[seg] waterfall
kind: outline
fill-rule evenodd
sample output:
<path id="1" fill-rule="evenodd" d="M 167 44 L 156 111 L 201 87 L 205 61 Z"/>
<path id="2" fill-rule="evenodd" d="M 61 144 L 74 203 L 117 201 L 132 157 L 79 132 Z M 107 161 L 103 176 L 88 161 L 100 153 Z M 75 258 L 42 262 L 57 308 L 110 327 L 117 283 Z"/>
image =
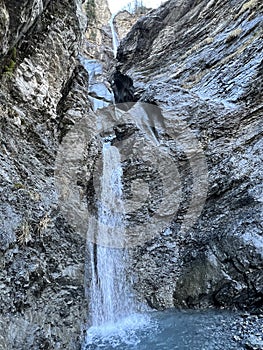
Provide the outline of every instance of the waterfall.
<path id="1" fill-rule="evenodd" d="M 115 58 L 117 54 L 117 49 L 119 45 L 119 41 L 118 36 L 115 30 L 114 23 L 114 19 L 116 14 L 113 14 L 111 17 L 110 21 L 109 22 L 112 34 L 112 40 L 114 56 Z"/>
<path id="2" fill-rule="evenodd" d="M 109 323 L 114 323 L 126 316 L 134 312 L 133 299 L 130 290 L 130 283 L 128 282 L 125 269 L 128 257 L 128 251 L 124 248 L 117 248 L 124 245 L 124 235 L 125 229 L 124 206 L 122 198 L 122 170 L 120 156 L 118 149 L 110 144 L 110 142 L 105 142 L 103 148 L 103 165 L 102 174 L 100 180 L 100 196 L 98 212 L 98 218 L 95 225 L 91 224 L 89 227 L 89 237 L 94 237 L 88 246 L 88 254 L 89 258 L 88 267 L 91 280 L 88 295 L 90 302 L 89 308 L 91 325 L 97 327 Z"/>

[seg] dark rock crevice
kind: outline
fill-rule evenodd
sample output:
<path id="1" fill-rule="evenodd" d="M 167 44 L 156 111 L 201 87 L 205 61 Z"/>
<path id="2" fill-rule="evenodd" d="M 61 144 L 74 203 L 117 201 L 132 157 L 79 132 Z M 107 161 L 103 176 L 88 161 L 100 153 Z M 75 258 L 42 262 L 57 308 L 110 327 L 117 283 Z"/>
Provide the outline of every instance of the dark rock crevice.
<path id="1" fill-rule="evenodd" d="M 114 95 L 115 102 L 116 104 L 130 102 L 135 102 L 134 91 L 133 81 L 132 78 L 127 75 L 123 74 L 118 70 L 117 70 L 112 74 L 111 84 Z"/>

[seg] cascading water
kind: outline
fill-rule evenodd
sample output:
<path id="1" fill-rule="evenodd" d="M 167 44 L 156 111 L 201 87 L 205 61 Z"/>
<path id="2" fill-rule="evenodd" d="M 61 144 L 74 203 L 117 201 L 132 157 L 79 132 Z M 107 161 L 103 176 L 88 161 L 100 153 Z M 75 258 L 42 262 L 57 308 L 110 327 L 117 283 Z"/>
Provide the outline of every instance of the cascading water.
<path id="1" fill-rule="evenodd" d="M 87 350 L 100 348 L 108 350 L 124 344 L 136 344 L 140 341 L 135 330 L 148 328 L 149 322 L 149 317 L 143 314 L 137 314 L 139 304 L 134 302 L 131 279 L 127 272 L 127 267 L 129 263 L 129 252 L 125 245 L 125 208 L 122 194 L 123 190 L 122 179 L 123 174 L 121 162 L 121 156 L 117 147 L 113 146 L 108 138 L 103 144 L 102 155 L 102 162 L 97 163 L 98 167 L 94 172 L 94 176 L 98 181 L 94 180 L 94 185 L 97 198 L 97 214 L 90 217 L 87 235 L 88 237 L 86 271 L 86 292 L 89 303 L 88 329 L 82 349 Z M 89 85 L 90 89 L 97 85 L 97 79 L 102 73 L 102 66 L 98 61 L 81 58 L 82 62 L 89 74 Z M 118 39 L 115 30 L 112 15 L 111 26 L 114 52 L 117 53 Z M 93 110 L 97 113 L 100 108 L 105 107 L 109 102 L 100 103 L 101 100 L 92 98 Z"/>
<path id="2" fill-rule="evenodd" d="M 89 300 L 89 326 L 83 348 L 84 350 L 93 349 L 95 345 L 100 347 L 106 342 L 105 349 L 111 344 L 113 348 L 121 343 L 130 343 L 137 344 L 138 338 L 135 334 L 135 329 L 142 328 L 148 323 L 148 318 L 143 315 L 136 314 L 137 307 L 133 296 L 130 279 L 127 273 L 126 269 L 129 257 L 128 251 L 125 247 L 125 209 L 122 196 L 122 174 L 121 157 L 118 149 L 109 142 L 105 142 L 103 146 L 102 159 L 102 171 L 99 183 L 100 185 L 98 211 L 98 217 L 90 220 L 88 232 L 87 291 L 87 296 Z"/>
<path id="3" fill-rule="evenodd" d="M 114 22 L 115 15 L 114 13 L 111 17 L 111 18 L 109 22 L 111 30 L 112 36 L 112 40 L 114 56 L 115 58 L 117 54 L 117 50 L 119 45 L 119 41 L 118 36 L 115 29 Z"/>
<path id="4" fill-rule="evenodd" d="M 89 230 L 89 235 L 93 235 L 93 243 L 89 243 L 90 269 L 91 276 L 90 295 L 90 304 L 91 322 L 92 326 L 99 326 L 103 324 L 116 322 L 122 317 L 126 316 L 134 311 L 134 304 L 125 270 L 128 254 L 126 248 L 117 248 L 125 246 L 124 238 L 125 224 L 125 212 L 122 197 L 122 171 L 119 150 L 108 142 L 103 145 L 103 166 L 100 184 L 100 201 L 98 211 L 98 219 L 96 228 L 92 224 Z"/>

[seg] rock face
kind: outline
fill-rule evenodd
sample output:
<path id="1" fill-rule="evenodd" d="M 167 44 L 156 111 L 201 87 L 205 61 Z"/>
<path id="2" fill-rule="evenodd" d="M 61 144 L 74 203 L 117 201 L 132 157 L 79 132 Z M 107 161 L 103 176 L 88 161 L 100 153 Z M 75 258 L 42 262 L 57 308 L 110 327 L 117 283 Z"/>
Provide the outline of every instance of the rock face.
<path id="1" fill-rule="evenodd" d="M 134 286 L 140 298 L 155 308 L 181 307 L 234 306 L 258 310 L 262 307 L 263 282 L 262 200 L 262 5 L 260 1 L 224 1 L 184 0 L 170 1 L 141 19 L 135 24 L 118 51 L 119 69 L 128 76 L 125 96 L 132 96 L 125 105 L 96 110 L 112 102 L 112 94 L 99 61 L 77 60 L 86 26 L 81 0 L 46 1 L 1 0 L 0 5 L 0 59 L 1 63 L 0 114 L 0 238 L 0 298 L 1 304 L 0 325 L 0 348 L 21 350 L 36 349 L 79 349 L 87 310 L 85 295 L 85 267 L 86 235 L 88 220 L 87 211 L 96 214 L 96 163 L 101 155 L 101 140 L 107 137 L 121 151 L 123 168 L 123 190 L 127 213 L 127 238 L 132 256 L 131 271 L 134 275 Z M 105 10 L 105 21 L 110 14 Z"/>
<path id="2" fill-rule="evenodd" d="M 85 237 L 74 231 L 60 211 L 54 180 L 54 163 L 59 141 L 75 121 L 82 116 L 89 107 L 87 95 L 87 75 L 76 59 L 86 26 L 86 20 L 81 10 L 81 1 L 9 1 L 1 1 L 0 56 L 1 63 L 0 116 L 1 151 L 0 166 L 0 235 L 1 239 L 0 254 L 0 301 L 1 305 L 0 326 L 0 349 L 79 349 L 81 329 L 85 321 L 87 311 L 84 286 Z"/>
<path id="3" fill-rule="evenodd" d="M 115 24 L 119 39 L 122 40 L 128 33 L 132 27 L 136 22 L 142 15 L 141 13 L 131 13 L 125 10 L 123 11 L 118 12 L 114 18 L 114 24 Z"/>
<path id="4" fill-rule="evenodd" d="M 1 0 L 1 47 L 0 52 L 1 56 L 7 54 L 8 50 L 14 46 L 29 29 L 34 23 L 37 18 L 43 11 L 46 7 L 50 0 L 45 0 L 29 1 L 28 6 L 25 6 L 25 1 L 15 3 L 11 1 L 7 2 Z"/>
<path id="5" fill-rule="evenodd" d="M 86 38 L 84 50 L 85 56 L 90 59 L 96 59 L 100 61 L 103 65 L 106 70 L 110 69 L 110 65 L 114 57 L 113 52 L 112 36 L 111 29 L 109 23 L 111 17 L 111 13 L 108 6 L 107 0 L 87 0 L 83 5 L 84 12 L 87 14 L 88 21 L 88 25 L 86 33 Z"/>
<path id="6" fill-rule="evenodd" d="M 133 79 L 137 97 L 141 102 L 154 103 L 160 110 L 164 121 L 155 128 L 159 131 L 157 149 L 167 152 L 175 159 L 178 171 L 171 174 L 181 187 L 181 192 L 176 192 L 182 197 L 177 210 L 166 230 L 152 232 L 154 237 L 134 249 L 133 266 L 137 279 L 135 286 L 140 296 L 156 308 L 164 308 L 173 306 L 192 307 L 223 306 L 262 309 L 263 286 L 262 185 L 263 176 L 262 155 L 262 100 L 263 60 L 262 47 L 262 3 L 258 1 L 209 1 L 171 0 L 139 20 L 122 42 L 118 51 L 119 69 Z M 151 196 L 152 207 L 157 206 L 159 197 L 163 198 L 161 188 Z M 141 221 L 146 226 L 150 219 L 150 210 L 141 211 Z M 133 183 L 135 175 L 127 170 L 127 181 Z M 154 114 L 147 115 L 152 130 L 154 125 Z M 201 153 L 204 157 L 206 165 L 200 172 Z M 187 221 L 193 222 L 187 230 L 181 230 Z M 157 153 L 152 146 L 151 158 L 153 163 Z M 142 191 L 144 198 L 140 197 L 142 203 L 147 193 Z M 200 145 L 201 151 L 193 154 Z"/>

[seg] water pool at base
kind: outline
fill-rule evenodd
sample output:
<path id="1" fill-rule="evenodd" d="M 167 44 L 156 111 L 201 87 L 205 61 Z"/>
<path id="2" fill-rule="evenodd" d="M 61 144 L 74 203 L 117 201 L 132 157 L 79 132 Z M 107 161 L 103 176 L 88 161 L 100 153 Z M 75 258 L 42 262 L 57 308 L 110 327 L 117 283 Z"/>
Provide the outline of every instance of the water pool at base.
<path id="1" fill-rule="evenodd" d="M 94 350 L 101 349 L 110 350 L 114 349 L 121 350 L 173 350 L 177 349 L 182 350 L 229 350 L 240 349 L 240 344 L 233 340 L 236 330 L 235 324 L 239 316 L 235 313 L 223 311 L 180 311 L 171 310 L 160 312 L 154 312 L 147 314 L 136 314 L 123 319 L 119 323 L 105 325 L 98 327 L 92 327 L 88 329 L 85 343 L 81 350 Z"/>

